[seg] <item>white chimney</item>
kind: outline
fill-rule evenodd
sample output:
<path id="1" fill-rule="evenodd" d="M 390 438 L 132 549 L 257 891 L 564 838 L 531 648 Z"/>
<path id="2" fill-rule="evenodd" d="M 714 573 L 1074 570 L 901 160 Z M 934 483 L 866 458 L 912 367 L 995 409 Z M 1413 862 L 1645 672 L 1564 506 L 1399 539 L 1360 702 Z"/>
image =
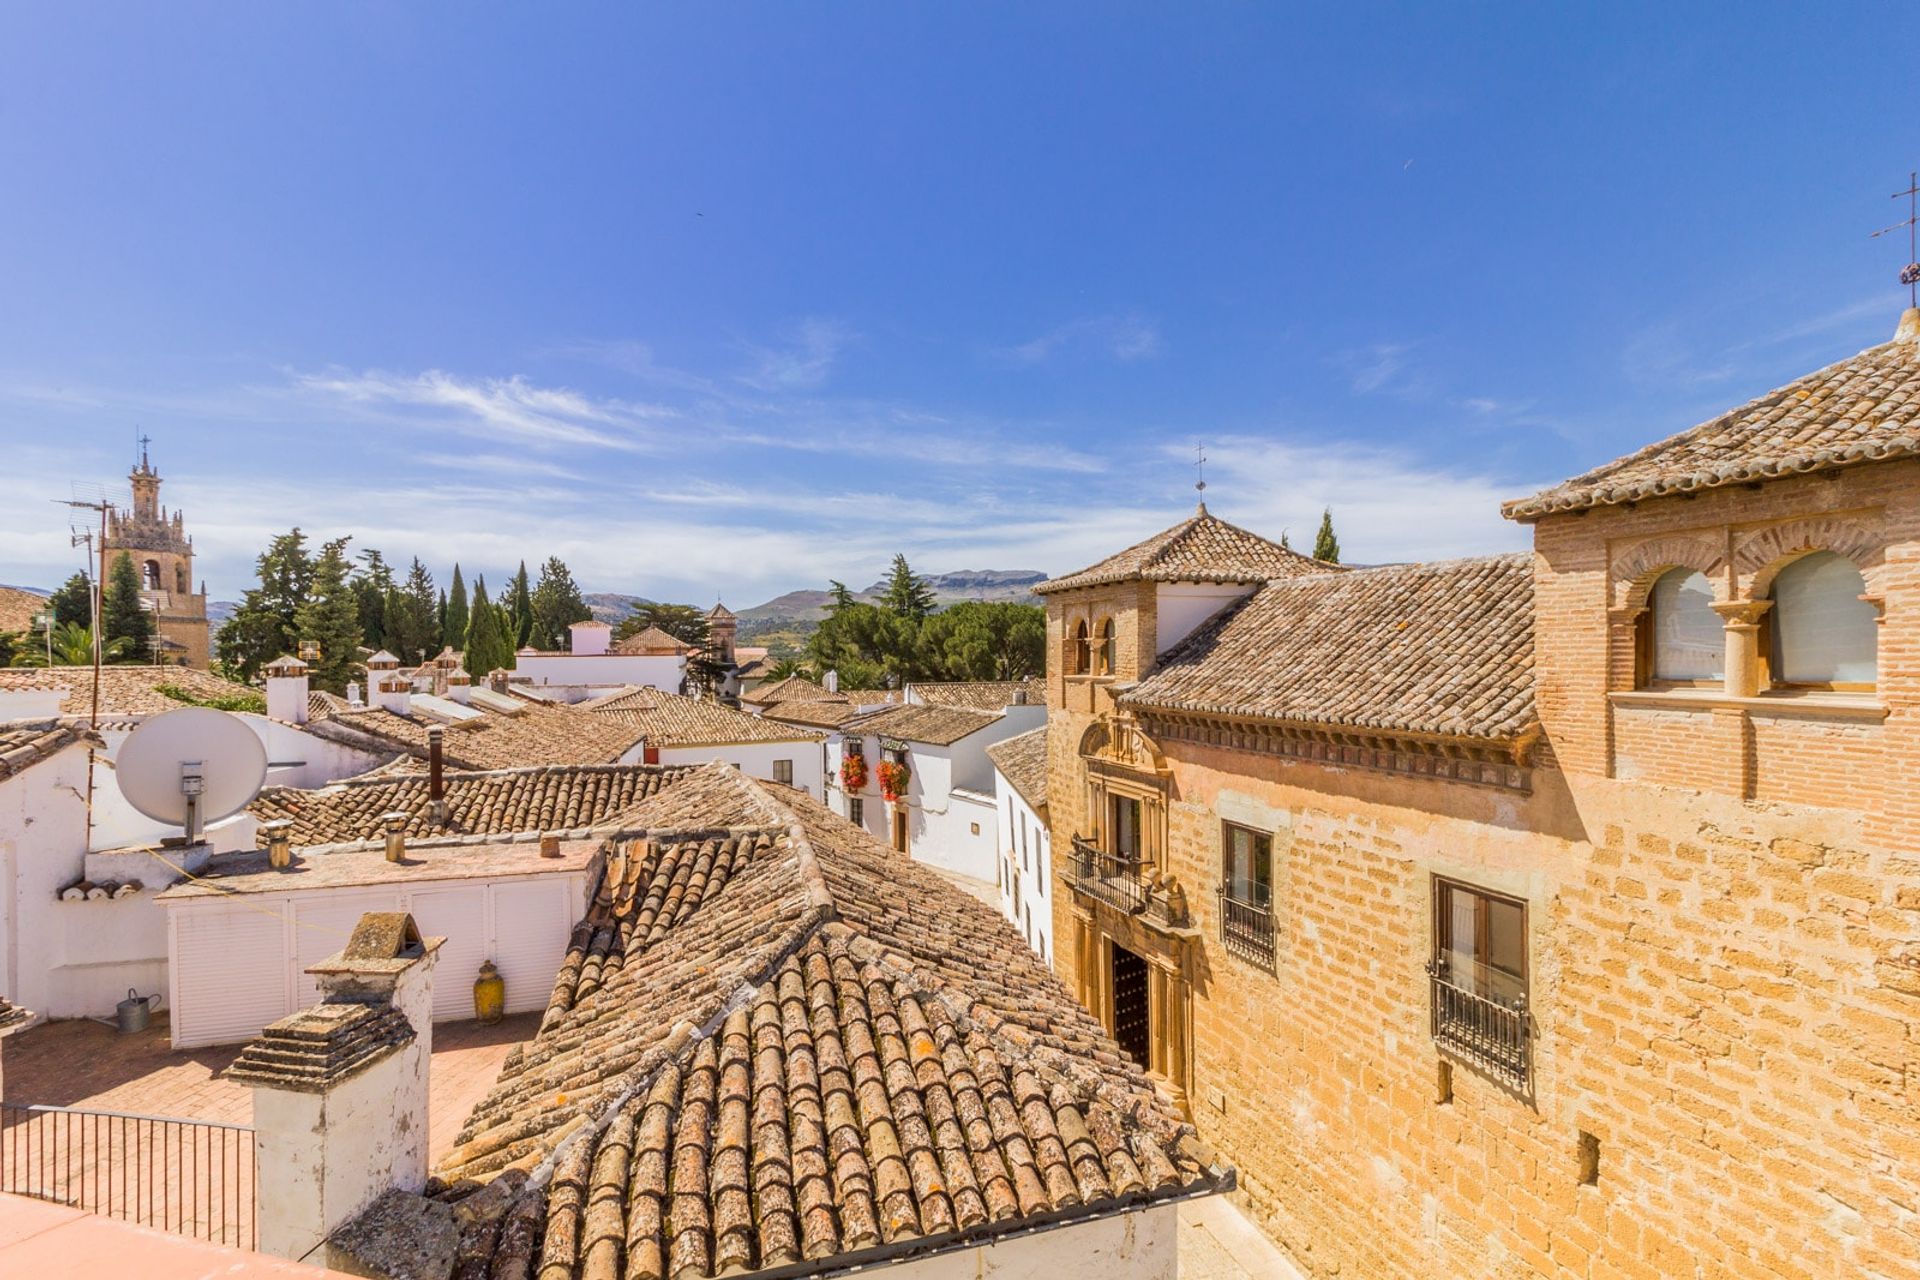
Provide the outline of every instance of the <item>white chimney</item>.
<path id="1" fill-rule="evenodd" d="M 572 623 L 569 628 L 570 653 L 576 656 L 595 656 L 607 654 L 609 650 L 611 629 L 608 624 L 594 620 Z"/>
<path id="2" fill-rule="evenodd" d="M 471 689 L 472 681 L 470 675 L 461 667 L 456 667 L 445 674 L 446 688 L 446 696 L 451 700 L 462 705 L 469 705 L 471 701 Z"/>
<path id="3" fill-rule="evenodd" d="M 839 677 L 836 669 L 830 669 L 824 676 L 822 684 L 827 691 L 837 693 L 839 689 Z"/>
<path id="4" fill-rule="evenodd" d="M 401 716 L 409 716 L 412 690 L 412 679 L 390 670 L 380 676 L 374 688 L 373 705 Z"/>
<path id="5" fill-rule="evenodd" d="M 309 665 L 295 657 L 284 655 L 267 664 L 264 670 L 267 713 L 270 718 L 292 724 L 304 724 L 308 721 L 309 693 Z"/>
<path id="6" fill-rule="evenodd" d="M 327 1237 L 392 1189 L 418 1193 L 426 1186 L 429 1070 L 432 1041 L 432 975 L 442 938 L 422 938 L 409 913 L 385 912 L 364 914 L 343 950 L 306 970 L 317 978 L 322 1002 L 269 1025 L 228 1068 L 227 1076 L 253 1088 L 259 1251 L 325 1265 Z"/>

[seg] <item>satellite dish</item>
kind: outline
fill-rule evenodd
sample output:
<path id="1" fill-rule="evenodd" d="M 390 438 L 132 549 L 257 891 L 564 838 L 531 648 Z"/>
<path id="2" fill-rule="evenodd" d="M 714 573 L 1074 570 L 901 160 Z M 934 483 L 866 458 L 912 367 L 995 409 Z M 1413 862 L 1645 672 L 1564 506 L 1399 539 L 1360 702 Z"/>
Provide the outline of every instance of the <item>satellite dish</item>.
<path id="1" fill-rule="evenodd" d="M 122 793 L 135 810 L 154 820 L 184 827 L 189 844 L 197 840 L 202 826 L 239 812 L 257 795 L 265 779 L 268 761 L 263 742 L 244 721 L 226 712 L 205 708 L 183 708 L 158 715 L 137 727 L 121 745 L 114 766 Z"/>

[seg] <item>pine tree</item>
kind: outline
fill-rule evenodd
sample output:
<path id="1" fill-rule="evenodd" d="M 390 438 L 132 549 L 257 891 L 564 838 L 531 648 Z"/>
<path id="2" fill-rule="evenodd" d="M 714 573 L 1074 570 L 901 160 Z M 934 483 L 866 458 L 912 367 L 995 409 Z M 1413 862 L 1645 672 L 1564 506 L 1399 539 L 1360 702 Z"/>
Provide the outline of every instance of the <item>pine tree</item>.
<path id="1" fill-rule="evenodd" d="M 354 572 L 352 581 L 362 629 L 362 644 L 371 649 L 396 649 L 398 645 L 394 626 L 387 613 L 387 598 L 396 586 L 392 571 L 378 550 L 369 549 L 360 553 L 361 566 Z"/>
<path id="2" fill-rule="evenodd" d="M 220 665 L 230 677 L 248 682 L 266 662 L 297 650 L 296 613 L 306 600 L 315 567 L 302 531 L 297 527 L 275 538 L 256 562 L 258 585 L 248 590 L 236 612 L 217 634 Z"/>
<path id="3" fill-rule="evenodd" d="M 349 539 L 343 537 L 326 542 L 315 561 L 307 597 L 296 612 L 295 630 L 299 638 L 318 642 L 320 657 L 310 663 L 309 678 L 314 687 L 337 694 L 343 693 L 359 662 L 362 638 L 358 595 L 349 579 L 351 567 L 344 550 Z"/>
<path id="4" fill-rule="evenodd" d="M 1331 564 L 1338 564 L 1340 553 L 1339 543 L 1332 524 L 1330 508 L 1323 508 L 1323 517 L 1316 538 L 1313 554 L 1314 559 Z"/>
<path id="5" fill-rule="evenodd" d="M 155 662 L 153 646 L 154 622 L 140 598 L 140 579 L 130 556 L 123 551 L 115 559 L 111 567 L 102 608 L 104 633 L 108 644 L 118 640 L 126 641 L 123 661 L 142 664 Z"/>
<path id="6" fill-rule="evenodd" d="M 924 618 L 933 611 L 935 600 L 933 589 L 926 580 L 912 571 L 904 554 L 896 554 L 893 559 L 889 581 L 882 595 L 881 604 L 898 616 L 916 620 Z"/>
<path id="7" fill-rule="evenodd" d="M 508 638 L 511 648 L 517 649 L 529 643 L 533 631 L 534 621 L 530 581 L 524 559 L 509 586 L 507 614 L 511 621 Z"/>
<path id="8" fill-rule="evenodd" d="M 537 584 L 532 593 L 531 606 L 533 624 L 529 643 L 543 649 L 559 649 L 565 647 L 568 628 L 571 623 L 590 620 L 591 614 L 565 563 L 557 557 L 550 557 L 543 567 Z"/>
<path id="9" fill-rule="evenodd" d="M 447 598 L 444 613 L 442 631 L 442 643 L 458 649 L 464 646 L 469 624 L 469 604 L 467 591 L 460 566 L 456 563 L 454 567 L 450 594 Z"/>
<path id="10" fill-rule="evenodd" d="M 389 606 L 389 617 L 397 620 L 397 651 L 416 663 L 436 655 L 441 645 L 441 625 L 439 607 L 432 578 L 416 556 L 412 561 L 404 584 L 398 591 L 397 604 Z"/>
<path id="11" fill-rule="evenodd" d="M 855 603 L 854 595 L 842 580 L 830 580 L 829 599 L 826 610 L 830 615 Z"/>
<path id="12" fill-rule="evenodd" d="M 52 615 L 52 625 L 55 630 L 68 625 L 90 628 L 92 623 L 91 582 L 85 573 L 75 573 L 48 598 L 46 611 Z"/>
<path id="13" fill-rule="evenodd" d="M 464 639 L 466 669 L 477 680 L 484 679 L 487 674 L 506 665 L 511 656 L 502 627 L 500 614 L 488 600 L 483 576 L 478 576 L 476 581 L 468 616 L 468 629 Z"/>

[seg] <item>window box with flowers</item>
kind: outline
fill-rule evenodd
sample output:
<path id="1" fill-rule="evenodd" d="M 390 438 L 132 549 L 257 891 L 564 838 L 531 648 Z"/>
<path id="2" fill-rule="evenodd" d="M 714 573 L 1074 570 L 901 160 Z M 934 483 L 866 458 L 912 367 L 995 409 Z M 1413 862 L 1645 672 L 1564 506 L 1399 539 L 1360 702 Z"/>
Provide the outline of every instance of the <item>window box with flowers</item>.
<path id="1" fill-rule="evenodd" d="M 883 761 L 878 767 L 878 777 L 883 798 L 890 803 L 899 801 L 905 796 L 911 777 L 911 770 L 904 761 Z"/>
<path id="2" fill-rule="evenodd" d="M 868 781 L 868 767 L 864 755 L 857 753 L 850 753 L 843 758 L 840 771 L 840 781 L 843 789 L 850 794 L 858 793 L 864 790 Z"/>

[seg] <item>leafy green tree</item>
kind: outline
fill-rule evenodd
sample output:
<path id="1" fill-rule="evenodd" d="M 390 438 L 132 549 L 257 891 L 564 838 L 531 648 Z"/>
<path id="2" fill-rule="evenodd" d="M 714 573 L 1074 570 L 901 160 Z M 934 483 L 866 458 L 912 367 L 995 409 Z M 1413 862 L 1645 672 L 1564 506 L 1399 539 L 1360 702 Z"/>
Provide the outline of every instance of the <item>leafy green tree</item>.
<path id="1" fill-rule="evenodd" d="M 405 581 L 390 601 L 387 611 L 393 644 L 389 645 L 398 655 L 416 664 L 436 654 L 442 645 L 438 603 L 432 577 L 416 556 L 412 561 Z"/>
<path id="2" fill-rule="evenodd" d="M 533 625 L 528 642 L 541 649 L 559 649 L 565 646 L 568 628 L 572 623 L 589 620 L 591 613 L 565 564 L 557 557 L 550 557 L 543 566 L 531 600 Z"/>
<path id="3" fill-rule="evenodd" d="M 468 628 L 464 641 L 465 667 L 476 680 L 482 679 L 490 672 L 508 666 L 513 656 L 502 625 L 501 615 L 488 600 L 483 576 L 478 575 L 469 609 Z"/>
<path id="4" fill-rule="evenodd" d="M 528 644 L 533 633 L 534 619 L 530 581 L 525 562 L 522 560 L 514 577 L 509 584 L 505 613 L 510 619 L 508 639 L 512 648 L 517 649 Z"/>
<path id="5" fill-rule="evenodd" d="M 102 607 L 104 633 L 109 644 L 116 640 L 125 640 L 120 661 L 132 663 L 151 663 L 155 661 L 153 641 L 155 634 L 154 619 L 140 598 L 141 582 L 130 555 L 122 551 L 115 559 L 111 567 Z"/>
<path id="6" fill-rule="evenodd" d="M 91 582 L 85 573 L 75 573 L 49 597 L 46 611 L 52 615 L 54 628 L 70 625 L 89 628 L 92 620 Z"/>
<path id="7" fill-rule="evenodd" d="M 919 629 L 917 666 L 923 679 L 932 667 L 940 677 L 956 680 L 1017 680 L 1044 673 L 1045 613 L 1039 606 L 1007 602 L 962 602 L 928 618 Z"/>
<path id="8" fill-rule="evenodd" d="M 460 566 L 455 563 L 450 591 L 445 603 L 442 622 L 442 643 L 459 649 L 464 646 L 470 619 L 470 609 L 467 590 Z"/>
<path id="9" fill-rule="evenodd" d="M 396 585 L 391 568 L 377 549 L 367 549 L 359 554 L 360 565 L 354 572 L 351 580 L 362 630 L 362 644 L 372 650 L 396 648 L 395 628 L 388 617 L 387 602 Z"/>
<path id="10" fill-rule="evenodd" d="M 51 636 L 52 666 L 91 666 L 93 639 L 90 628 L 66 622 L 55 627 Z M 48 665 L 47 642 L 43 636 L 37 643 L 31 643 L 15 653 L 11 665 L 18 667 L 42 667 Z M 103 662 L 123 661 L 129 651 L 125 639 L 108 641 L 103 651 Z"/>
<path id="11" fill-rule="evenodd" d="M 881 596 L 881 605 L 900 617 L 916 620 L 923 619 L 933 611 L 935 604 L 934 592 L 927 580 L 913 572 L 904 554 L 897 554 L 893 557 L 889 580 Z"/>
<path id="12" fill-rule="evenodd" d="M 310 662 L 309 679 L 316 688 L 338 694 L 343 693 L 360 662 L 360 649 L 363 638 L 358 596 L 350 580 L 351 566 L 345 551 L 349 539 L 344 537 L 326 542 L 315 561 L 306 600 L 297 608 L 294 625 L 295 634 L 301 639 L 319 642 L 320 657 Z"/>
<path id="13" fill-rule="evenodd" d="M 809 637 L 806 651 L 810 664 L 819 671 L 837 670 L 845 687 L 875 687 L 889 677 L 902 681 L 934 675 L 935 667 L 923 660 L 918 643 L 919 621 L 880 606 L 855 601 L 832 612 Z"/>
<path id="14" fill-rule="evenodd" d="M 306 601 L 315 566 L 302 530 L 296 528 L 275 538 L 256 562 L 257 585 L 246 592 L 238 609 L 217 635 L 216 642 L 220 666 L 231 678 L 249 682 L 266 662 L 297 650 L 296 613 Z"/>
<path id="15" fill-rule="evenodd" d="M 1334 530 L 1329 508 L 1323 508 L 1323 517 L 1316 538 L 1313 553 L 1313 558 L 1329 564 L 1339 564 L 1340 552 L 1339 542 Z"/>

